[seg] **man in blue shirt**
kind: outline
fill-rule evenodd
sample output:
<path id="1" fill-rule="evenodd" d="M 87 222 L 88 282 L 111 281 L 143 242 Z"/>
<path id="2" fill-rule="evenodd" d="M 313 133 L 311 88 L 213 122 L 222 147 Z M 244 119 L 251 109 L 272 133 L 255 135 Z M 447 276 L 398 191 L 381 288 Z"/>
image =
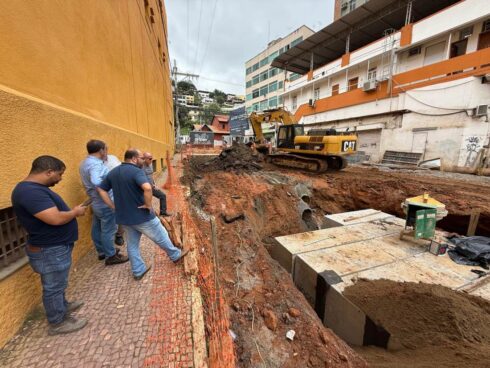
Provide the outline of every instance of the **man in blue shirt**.
<path id="1" fill-rule="evenodd" d="M 123 163 L 111 171 L 99 186 L 99 192 L 104 202 L 116 211 L 116 222 L 122 225 L 127 235 L 127 248 L 133 274 L 135 280 L 140 280 L 149 270 L 151 266 L 146 266 L 141 256 L 139 246 L 141 235 L 144 234 L 164 250 L 173 262 L 179 262 L 189 251 L 181 251 L 172 244 L 167 232 L 154 212 L 151 205 L 152 197 L 152 188 L 142 168 L 144 161 L 141 151 L 137 149 L 128 149 L 125 154 Z M 109 193 L 112 189 L 114 197 L 114 203 Z"/>
<path id="2" fill-rule="evenodd" d="M 28 234 L 28 239 L 26 250 L 30 265 L 36 273 L 40 274 L 43 291 L 43 303 L 50 326 L 49 331 L 50 335 L 74 332 L 84 327 L 88 322 L 84 319 L 77 319 L 71 316 L 71 312 L 81 307 L 83 302 L 67 302 L 65 296 L 72 259 L 72 250 L 75 242 L 78 238 L 78 228 L 76 218 L 85 214 L 86 207 L 80 205 L 70 209 L 59 195 L 49 189 L 61 181 L 66 165 L 60 160 L 51 156 L 40 156 L 33 161 L 29 175 L 14 188 L 11 198 L 13 207 L 19 222 L 26 230 Z"/>
<path id="3" fill-rule="evenodd" d="M 96 140 L 90 140 L 86 145 L 88 154 L 87 158 L 80 164 L 80 174 L 82 182 L 87 194 L 92 201 L 92 229 L 91 233 L 93 241 L 99 256 L 99 260 L 105 259 L 105 264 L 108 265 L 120 264 L 128 261 L 128 257 L 122 255 L 117 252 L 114 244 L 114 240 L 117 229 L 114 211 L 105 204 L 96 189 L 107 175 L 109 171 L 104 162 L 107 158 L 107 146 L 104 141 Z"/>

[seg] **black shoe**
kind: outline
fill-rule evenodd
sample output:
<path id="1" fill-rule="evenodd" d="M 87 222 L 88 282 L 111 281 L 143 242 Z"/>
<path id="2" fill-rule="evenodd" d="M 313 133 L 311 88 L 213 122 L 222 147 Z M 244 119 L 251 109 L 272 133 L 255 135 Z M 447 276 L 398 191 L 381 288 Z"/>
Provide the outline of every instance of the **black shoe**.
<path id="1" fill-rule="evenodd" d="M 48 331 L 48 335 L 52 335 L 65 334 L 77 331 L 85 327 L 87 323 L 87 319 L 77 319 L 68 315 L 61 323 L 51 326 Z"/>
<path id="2" fill-rule="evenodd" d="M 120 246 L 124 245 L 125 241 L 124 242 L 124 237 L 122 235 L 116 234 L 115 239 L 115 244 L 119 246 Z"/>
<path id="3" fill-rule="evenodd" d="M 106 259 L 105 262 L 106 265 L 112 265 L 121 264 L 126 262 L 130 259 L 126 256 L 124 256 L 116 252 L 117 253 L 113 256 Z"/>
<path id="4" fill-rule="evenodd" d="M 172 214 L 174 213 L 170 212 L 164 211 L 166 212 L 162 212 L 161 211 L 160 216 L 166 217 L 170 217 L 174 215 Z"/>
<path id="5" fill-rule="evenodd" d="M 84 302 L 82 301 L 74 301 L 72 302 L 68 302 L 67 308 L 67 312 L 69 313 L 73 312 L 78 309 L 84 305 Z"/>
<path id="6" fill-rule="evenodd" d="M 98 256 L 98 260 L 104 260 L 105 259 L 105 255 L 103 254 L 99 254 Z"/>
<path id="7" fill-rule="evenodd" d="M 132 276 L 134 277 L 134 280 L 138 281 L 142 279 L 145 275 L 151 268 L 151 264 L 150 266 L 148 266 L 146 270 L 141 274 L 136 276 L 137 275 Z"/>

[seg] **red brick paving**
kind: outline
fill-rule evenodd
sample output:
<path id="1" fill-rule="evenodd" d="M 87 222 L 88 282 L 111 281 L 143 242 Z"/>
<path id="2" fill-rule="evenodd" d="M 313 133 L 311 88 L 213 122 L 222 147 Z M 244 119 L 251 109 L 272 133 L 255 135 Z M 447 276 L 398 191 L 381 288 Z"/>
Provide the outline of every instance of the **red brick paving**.
<path id="1" fill-rule="evenodd" d="M 13 367 L 172 367 L 194 367 L 193 340 L 192 341 L 191 288 L 190 280 L 185 274 L 182 264 L 175 265 L 168 258 L 165 253 L 143 236 L 141 243 L 142 254 L 147 264 L 152 264 L 152 270 L 140 281 L 135 281 L 132 276 L 128 262 L 122 265 L 105 266 L 104 262 L 98 261 L 94 250 L 81 259 L 76 268 L 72 269 L 68 291 L 68 300 L 79 299 L 86 301 L 84 305 L 75 315 L 88 319 L 89 323 L 84 329 L 71 334 L 56 336 L 47 336 L 48 327 L 44 315 L 32 321 L 0 351 L 0 366 Z"/>

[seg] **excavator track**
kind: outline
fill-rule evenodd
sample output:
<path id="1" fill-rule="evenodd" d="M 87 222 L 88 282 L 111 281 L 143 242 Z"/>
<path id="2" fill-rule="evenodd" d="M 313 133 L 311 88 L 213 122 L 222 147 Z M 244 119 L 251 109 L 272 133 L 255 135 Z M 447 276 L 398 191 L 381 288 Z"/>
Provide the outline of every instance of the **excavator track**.
<path id="1" fill-rule="evenodd" d="M 329 157 L 321 158 L 307 157 L 298 155 L 283 153 L 274 153 L 267 157 L 268 161 L 278 166 L 291 168 L 303 170 L 315 173 L 323 173 L 329 169 L 336 170 L 340 170 L 345 168 L 346 164 L 345 159 L 338 156 L 334 157 L 341 161 L 332 161 L 334 167 L 329 167 L 328 162 Z"/>

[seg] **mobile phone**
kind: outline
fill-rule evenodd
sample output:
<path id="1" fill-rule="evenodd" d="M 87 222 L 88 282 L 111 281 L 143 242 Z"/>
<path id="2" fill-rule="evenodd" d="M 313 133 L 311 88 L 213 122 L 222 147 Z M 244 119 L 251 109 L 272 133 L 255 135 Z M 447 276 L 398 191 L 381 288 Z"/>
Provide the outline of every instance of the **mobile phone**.
<path id="1" fill-rule="evenodd" d="M 92 199 L 88 198 L 90 199 L 85 200 L 81 205 L 81 206 L 85 206 L 85 207 L 89 206 L 92 202 Z"/>

